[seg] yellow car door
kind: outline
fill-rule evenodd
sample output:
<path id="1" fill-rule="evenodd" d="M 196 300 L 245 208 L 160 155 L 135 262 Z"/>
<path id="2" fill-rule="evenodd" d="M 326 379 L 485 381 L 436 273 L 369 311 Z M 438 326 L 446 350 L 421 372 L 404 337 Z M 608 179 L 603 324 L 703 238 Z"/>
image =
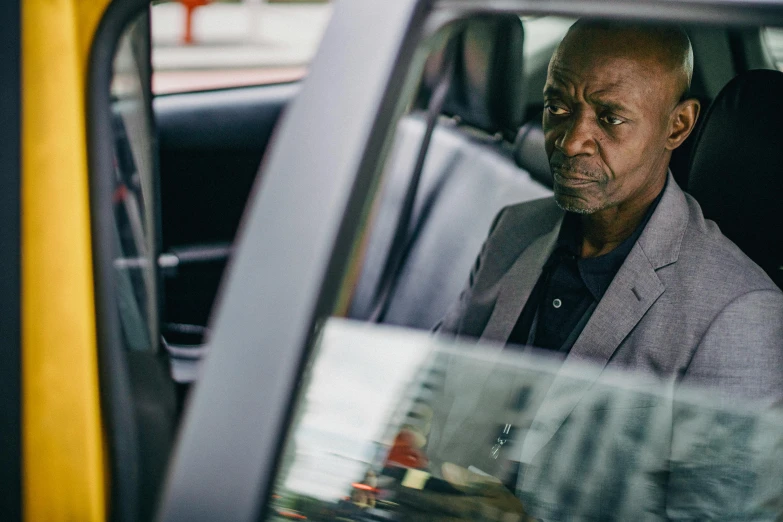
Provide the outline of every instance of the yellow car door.
<path id="1" fill-rule="evenodd" d="M 99 396 L 89 204 L 86 134 L 86 73 L 91 41 L 108 1 L 28 0 L 21 2 L 22 109 L 21 232 L 22 443 L 23 511 L 25 520 L 102 520 L 106 514 L 105 459 L 103 446 Z"/>

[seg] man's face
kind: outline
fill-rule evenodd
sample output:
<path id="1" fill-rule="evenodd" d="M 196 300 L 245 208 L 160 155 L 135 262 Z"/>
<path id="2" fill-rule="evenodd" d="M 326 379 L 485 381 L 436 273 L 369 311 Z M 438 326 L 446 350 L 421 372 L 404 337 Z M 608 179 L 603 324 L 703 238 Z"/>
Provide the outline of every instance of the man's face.
<path id="1" fill-rule="evenodd" d="M 638 47 L 589 33 L 568 35 L 550 64 L 544 95 L 545 105 L 543 124 L 547 154 L 553 174 L 556 202 L 566 210 L 583 214 L 591 214 L 614 206 L 631 205 L 639 199 L 647 199 L 667 167 L 670 155 L 666 148 L 670 114 L 677 101 L 677 82 L 671 71 L 662 65 L 652 52 L 637 51 Z M 616 51 L 629 48 L 635 51 Z"/>

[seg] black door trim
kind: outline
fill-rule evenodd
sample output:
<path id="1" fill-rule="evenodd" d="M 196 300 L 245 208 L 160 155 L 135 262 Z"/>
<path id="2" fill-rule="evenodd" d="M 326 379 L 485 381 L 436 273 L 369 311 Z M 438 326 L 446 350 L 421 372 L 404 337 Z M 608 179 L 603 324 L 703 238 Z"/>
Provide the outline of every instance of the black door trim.
<path id="1" fill-rule="evenodd" d="M 138 466 L 140 449 L 132 395 L 130 372 L 120 336 L 120 323 L 116 313 L 113 263 L 115 234 L 112 201 L 114 163 L 110 89 L 113 72 L 113 59 L 120 39 L 128 24 L 149 8 L 149 0 L 113 0 L 107 8 L 97 30 L 91 47 L 87 86 L 88 156 L 96 319 L 102 417 L 106 428 L 110 473 L 110 521 L 132 522 L 138 520 L 140 478 Z"/>
<path id="2" fill-rule="evenodd" d="M 12 521 L 20 520 L 22 512 L 21 486 L 22 466 L 21 403 L 21 317 L 20 300 L 21 292 L 20 235 L 21 158 L 21 29 L 20 0 L 7 0 L 0 3 L 0 18 L 3 22 L 3 28 L 0 32 L 0 91 L 0 159 L 0 255 L 0 356 L 0 414 L 2 418 L 0 424 L 0 519 Z"/>

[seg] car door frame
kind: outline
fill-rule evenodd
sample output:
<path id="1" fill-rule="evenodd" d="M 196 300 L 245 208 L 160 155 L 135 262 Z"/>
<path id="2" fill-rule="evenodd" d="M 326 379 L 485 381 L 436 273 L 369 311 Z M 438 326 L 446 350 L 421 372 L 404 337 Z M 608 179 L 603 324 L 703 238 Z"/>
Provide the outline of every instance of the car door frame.
<path id="1" fill-rule="evenodd" d="M 417 42 L 450 20 L 480 11 L 519 12 L 573 16 L 593 15 L 621 19 L 744 24 L 783 23 L 783 6 L 770 3 L 748 5 L 736 2 L 584 1 L 545 3 L 534 0 L 451 0 L 438 3 L 422 0 L 400 0 L 392 3 L 379 0 L 343 1 L 337 5 L 322 44 L 298 98 L 288 112 L 270 150 L 262 187 L 257 186 L 245 213 L 234 256 L 220 293 L 207 358 L 183 421 L 159 517 L 165 521 L 204 520 L 256 520 L 265 508 L 303 370 L 317 324 L 328 316 L 340 290 L 340 282 L 370 196 L 376 187 L 379 166 L 393 122 L 400 112 L 399 97 L 411 83 L 410 63 L 420 56 Z"/>
<path id="2" fill-rule="evenodd" d="M 11 521 L 22 519 L 21 483 L 22 477 L 21 414 L 21 298 L 20 263 L 21 221 L 20 214 L 21 114 L 21 0 L 8 0 L 0 5 L 0 18 L 3 22 L 3 30 L 0 34 L 0 75 L 4 80 L 0 85 L 0 121 L 4 122 L 0 130 L 0 224 L 0 266 L 4 267 L 0 275 L 0 330 L 2 337 L 0 344 L 0 415 L 3 420 L 0 424 L 0 440 L 3 450 L 0 454 L 0 518 Z"/>

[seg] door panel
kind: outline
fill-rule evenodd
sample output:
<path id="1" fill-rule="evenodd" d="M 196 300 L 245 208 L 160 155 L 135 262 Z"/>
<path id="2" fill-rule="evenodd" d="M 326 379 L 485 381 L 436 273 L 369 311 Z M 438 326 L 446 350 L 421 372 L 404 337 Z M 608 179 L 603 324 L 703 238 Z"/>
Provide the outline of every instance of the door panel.
<path id="1" fill-rule="evenodd" d="M 262 158 L 275 126 L 285 106 L 299 90 L 299 84 L 284 84 L 196 93 L 177 94 L 156 97 L 154 107 L 159 135 L 162 219 L 163 263 L 166 275 L 164 286 L 164 323 L 205 326 L 207 321 L 238 225 Z M 164 332 L 172 343 L 191 344 L 200 340 L 192 329 L 164 325 Z"/>

